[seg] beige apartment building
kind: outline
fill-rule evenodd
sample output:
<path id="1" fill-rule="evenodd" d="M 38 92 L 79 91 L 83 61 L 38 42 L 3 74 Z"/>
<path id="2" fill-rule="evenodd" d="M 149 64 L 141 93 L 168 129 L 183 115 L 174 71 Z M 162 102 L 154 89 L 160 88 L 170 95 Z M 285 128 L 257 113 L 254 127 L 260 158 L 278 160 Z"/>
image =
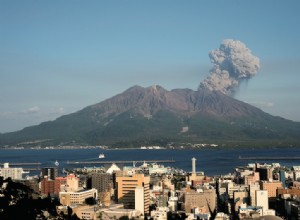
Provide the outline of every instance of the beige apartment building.
<path id="1" fill-rule="evenodd" d="M 268 198 L 275 198 L 277 195 L 277 189 L 282 189 L 283 187 L 281 182 L 279 181 L 261 181 L 260 186 L 261 184 L 261 190 L 267 190 L 268 192 Z"/>
<path id="2" fill-rule="evenodd" d="M 70 191 L 64 192 L 60 192 L 59 195 L 60 203 L 65 206 L 70 206 L 75 205 L 82 204 L 86 201 L 84 200 L 91 197 L 94 198 L 96 201 L 98 198 L 98 194 L 97 189 L 92 189 L 88 190 L 83 190 L 75 192 Z"/>
<path id="3" fill-rule="evenodd" d="M 144 187 L 143 191 L 144 193 L 143 197 L 144 205 L 144 211 L 145 213 L 149 213 L 150 198 L 149 186 L 150 180 L 150 176 L 144 176 L 144 174 L 135 174 L 131 176 L 117 176 L 116 178 L 117 192 L 117 198 L 118 202 L 123 203 L 125 208 L 135 209 L 135 189 L 138 187 Z"/>
<path id="4" fill-rule="evenodd" d="M 185 202 L 185 211 L 188 213 L 192 213 L 192 211 L 194 208 L 205 207 L 207 211 L 208 210 L 209 210 L 213 212 L 216 208 L 216 190 L 214 189 L 203 189 L 203 190 L 196 192 L 198 191 L 192 191 L 187 192 L 184 194 Z"/>

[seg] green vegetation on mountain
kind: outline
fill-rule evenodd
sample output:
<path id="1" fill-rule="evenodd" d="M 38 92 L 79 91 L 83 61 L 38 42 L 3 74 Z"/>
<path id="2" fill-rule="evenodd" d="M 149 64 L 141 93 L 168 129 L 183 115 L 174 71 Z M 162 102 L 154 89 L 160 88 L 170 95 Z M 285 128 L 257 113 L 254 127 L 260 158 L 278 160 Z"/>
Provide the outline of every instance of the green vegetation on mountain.
<path id="1" fill-rule="evenodd" d="M 95 105 L 89 106 L 75 113 L 63 116 L 53 121 L 45 122 L 38 125 L 25 128 L 19 131 L 0 135 L 0 146 L 27 146 L 38 145 L 42 146 L 57 145 L 109 145 L 119 147 L 138 147 L 142 145 L 159 145 L 163 146 L 169 143 L 179 144 L 184 143 L 212 143 L 232 145 L 265 145 L 269 144 L 278 145 L 291 144 L 300 146 L 300 123 L 272 116 L 255 107 L 232 98 L 221 93 L 204 90 L 195 91 L 187 89 L 179 89 L 168 91 L 159 86 L 153 86 L 146 88 L 135 86 L 122 93 Z"/>

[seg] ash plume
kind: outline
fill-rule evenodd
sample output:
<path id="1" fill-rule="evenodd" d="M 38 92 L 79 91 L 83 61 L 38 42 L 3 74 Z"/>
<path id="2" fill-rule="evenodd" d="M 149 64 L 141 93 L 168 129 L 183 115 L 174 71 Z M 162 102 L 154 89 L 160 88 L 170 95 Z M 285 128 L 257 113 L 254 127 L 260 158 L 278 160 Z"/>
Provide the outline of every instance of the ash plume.
<path id="1" fill-rule="evenodd" d="M 221 44 L 219 49 L 212 50 L 209 54 L 210 59 L 214 66 L 210 71 L 210 75 L 199 85 L 199 89 L 203 88 L 208 89 L 212 91 L 219 91 L 225 94 L 231 95 L 235 94 L 236 90 L 242 81 L 247 80 L 255 76 L 260 66 L 259 58 L 255 56 L 251 53 L 251 50 L 247 48 L 245 44 L 240 41 L 236 40 L 229 39 L 225 39 Z"/>

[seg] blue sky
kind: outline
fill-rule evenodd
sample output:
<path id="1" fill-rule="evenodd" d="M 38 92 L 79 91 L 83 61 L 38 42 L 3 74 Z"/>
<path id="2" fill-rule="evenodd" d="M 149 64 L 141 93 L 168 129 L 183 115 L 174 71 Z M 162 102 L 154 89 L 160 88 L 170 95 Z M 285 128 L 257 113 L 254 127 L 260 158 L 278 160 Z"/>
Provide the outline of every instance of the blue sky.
<path id="1" fill-rule="evenodd" d="M 223 39 L 233 39 L 242 41 L 260 60 L 261 67 L 257 75 L 246 83 L 242 84 L 235 98 L 252 104 L 271 114 L 300 122 L 300 45 L 299 41 L 300 37 L 300 0 L 285 1 L 281 0 L 223 1 L 212 0 L 202 1 L 153 0 L 149 1 L 133 0 L 91 0 L 87 1 L 71 0 L 34 1 L 28 0 L 0 0 L 0 133 L 14 131 L 68 114 L 111 97 L 134 85 L 147 86 L 158 84 L 169 90 L 177 88 L 188 88 L 196 90 L 200 82 L 207 77 L 212 66 L 208 54 L 212 50 L 218 48 Z"/>

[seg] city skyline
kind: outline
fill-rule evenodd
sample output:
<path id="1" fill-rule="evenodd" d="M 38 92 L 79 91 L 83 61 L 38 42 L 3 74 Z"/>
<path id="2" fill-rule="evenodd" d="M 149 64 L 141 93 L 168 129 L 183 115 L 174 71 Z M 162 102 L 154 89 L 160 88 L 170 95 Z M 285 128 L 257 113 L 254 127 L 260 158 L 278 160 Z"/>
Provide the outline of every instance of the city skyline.
<path id="1" fill-rule="evenodd" d="M 0 133 L 15 131 L 77 111 L 89 105 L 95 104 L 122 92 L 131 86 L 138 85 L 145 87 L 159 85 L 167 89 L 186 88 L 197 90 L 198 86 L 208 75 L 213 66 L 208 55 L 210 51 L 218 48 L 224 39 L 241 40 L 260 61 L 260 68 L 256 76 L 241 85 L 234 97 L 258 107 L 267 113 L 300 122 L 300 101 L 299 70 L 300 64 L 299 45 L 300 32 L 297 28 L 300 17 L 298 11 L 300 3 L 295 0 L 288 3 L 283 1 L 253 1 L 249 2 L 231 1 L 222 2 L 216 1 L 153 1 L 149 2 L 131 1 L 58 1 L 44 2 L 15 0 L 0 2 L 0 46 L 1 101 L 0 114 Z"/>

